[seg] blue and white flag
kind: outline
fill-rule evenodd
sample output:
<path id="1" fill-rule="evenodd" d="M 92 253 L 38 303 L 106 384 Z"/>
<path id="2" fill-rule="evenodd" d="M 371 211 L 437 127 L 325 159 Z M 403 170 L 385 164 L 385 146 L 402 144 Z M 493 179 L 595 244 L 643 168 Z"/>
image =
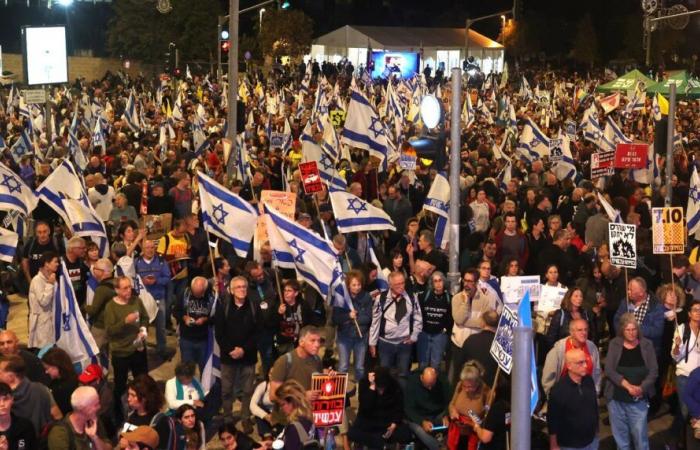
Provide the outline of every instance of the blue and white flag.
<path id="1" fill-rule="evenodd" d="M 383 209 L 378 208 L 354 195 L 344 191 L 330 191 L 329 193 L 338 229 L 342 233 L 348 233 L 362 231 L 389 230 L 396 231 L 393 221 Z"/>
<path id="2" fill-rule="evenodd" d="M 19 236 L 18 234 L 10 230 L 4 228 L 0 228 L 0 260 L 8 263 L 12 263 L 14 259 L 17 247 Z"/>
<path id="3" fill-rule="evenodd" d="M 610 117 L 607 117 L 606 124 L 603 136 L 599 144 L 600 148 L 606 151 L 614 151 L 618 143 L 632 143 L 631 139 L 624 135 L 618 124 Z"/>
<path id="4" fill-rule="evenodd" d="M 595 102 L 591 102 L 591 105 L 584 112 L 582 121 L 580 125 L 583 130 L 584 139 L 589 141 L 598 146 L 599 142 L 603 136 L 603 130 L 600 124 L 598 112 Z"/>
<path id="5" fill-rule="evenodd" d="M 461 115 L 461 119 L 464 125 L 463 128 L 468 128 L 474 123 L 476 111 L 473 108 L 471 100 L 471 96 L 469 92 L 467 92 L 466 98 L 462 108 Z"/>
<path id="6" fill-rule="evenodd" d="M 375 265 L 377 269 L 377 273 L 376 284 L 378 289 L 383 292 L 389 290 L 389 285 L 388 280 L 383 271 L 383 269 L 375 253 L 374 246 L 374 241 L 371 236 L 371 234 L 368 234 L 368 244 L 370 261 Z"/>
<path id="7" fill-rule="evenodd" d="M 621 215 L 619 211 L 613 208 L 613 207 L 605 198 L 605 197 L 598 192 L 598 199 L 601 205 L 605 211 L 610 221 L 614 223 L 623 223 Z"/>
<path id="8" fill-rule="evenodd" d="M 201 384 L 203 392 L 207 395 L 209 394 L 216 382 L 216 380 L 221 378 L 220 348 L 215 338 L 214 325 L 209 325 L 207 332 L 207 343 L 205 351 L 207 356 L 205 365 L 201 377 Z M 216 308 L 211 308 L 213 312 Z"/>
<path id="9" fill-rule="evenodd" d="M 507 187 L 510 182 L 512 178 L 512 162 L 509 160 L 507 160 L 507 164 L 497 176 L 498 183 L 500 188 L 503 193 L 507 192 Z"/>
<path id="10" fill-rule="evenodd" d="M 96 147 L 101 147 L 101 154 L 105 155 L 106 149 L 106 141 L 104 136 L 103 129 L 102 118 L 98 116 L 94 126 L 92 137 L 92 141 L 93 149 L 98 148 Z"/>
<path id="11" fill-rule="evenodd" d="M 56 345 L 68 353 L 73 363 L 78 363 L 95 358 L 99 350 L 85 320 L 80 312 L 77 300 L 65 262 L 61 260 L 61 265 L 57 274 L 57 286 L 54 291 L 54 321 L 55 341 Z"/>
<path id="12" fill-rule="evenodd" d="M 385 159 L 387 155 L 387 138 L 384 127 L 377 113 L 368 100 L 359 90 L 353 90 L 351 94 L 346 119 L 342 133 L 341 141 L 349 146 L 366 150 L 372 155 L 381 160 Z"/>
<path id="13" fill-rule="evenodd" d="M 99 284 L 98 280 L 96 279 L 91 270 L 89 270 L 87 275 L 86 288 L 86 305 L 90 306 L 93 303 L 95 292 Z"/>
<path id="14" fill-rule="evenodd" d="M 77 111 L 75 111 L 68 133 L 68 147 L 69 153 L 73 161 L 80 170 L 84 170 L 87 166 L 88 162 L 83 151 L 80 147 L 78 137 L 78 130 Z"/>
<path id="15" fill-rule="evenodd" d="M 18 211 L 27 218 L 38 204 L 38 199 L 34 191 L 28 186 L 24 182 L 18 175 L 0 162 L 0 177 L 3 179 L 0 182 L 0 210 L 5 211 Z"/>
<path id="16" fill-rule="evenodd" d="M 32 140 L 29 135 L 26 129 L 23 129 L 18 139 L 12 146 L 10 150 L 11 153 L 15 162 L 19 164 L 23 156 L 33 153 L 33 147 Z"/>
<path id="17" fill-rule="evenodd" d="M 194 152 L 196 156 L 202 155 L 205 150 L 209 147 L 209 141 L 201 125 L 194 123 L 192 125 L 192 134 L 194 146 Z"/>
<path id="18" fill-rule="evenodd" d="M 91 208 L 85 187 L 81 178 L 78 174 L 73 165 L 69 161 L 64 159 L 51 173 L 37 189 L 37 193 L 42 200 L 58 214 L 62 217 L 65 223 L 71 223 L 70 219 L 63 207 L 63 198 L 79 200 L 86 207 Z"/>
<path id="19" fill-rule="evenodd" d="M 122 118 L 126 123 L 129 128 L 134 132 L 138 132 L 140 128 L 139 118 L 136 109 L 136 103 L 134 97 L 134 93 L 132 89 L 128 98 Z"/>
<path id="20" fill-rule="evenodd" d="M 695 234 L 700 228 L 700 176 L 698 176 L 697 167 L 694 167 L 691 177 L 686 216 L 687 218 L 687 227 L 689 236 Z"/>
<path id="21" fill-rule="evenodd" d="M 312 139 L 302 135 L 302 153 L 306 161 L 316 161 L 321 179 L 326 183 L 330 191 L 335 190 L 347 190 L 347 182 L 339 173 L 336 168 L 335 164 L 330 158 L 327 153 L 322 150 L 320 146 L 315 143 Z"/>
<path id="22" fill-rule="evenodd" d="M 69 220 L 65 222 L 70 225 L 72 231 L 75 236 L 88 237 L 95 241 L 98 244 L 100 257 L 109 257 L 109 244 L 106 229 L 104 223 L 89 203 L 86 205 L 83 201 L 70 198 L 61 198 L 62 207 Z"/>
<path id="23" fill-rule="evenodd" d="M 231 244 L 239 257 L 245 258 L 249 252 L 252 239 L 255 232 L 258 216 L 256 209 L 247 202 L 208 176 L 200 172 L 198 175 L 199 193 L 201 205 L 203 226 L 208 232 Z"/>
<path id="24" fill-rule="evenodd" d="M 549 139 L 537 126 L 530 118 L 528 118 L 523 128 L 517 148 L 522 158 L 529 162 L 536 160 L 548 155 L 549 151 Z"/>
<path id="25" fill-rule="evenodd" d="M 655 154 L 654 149 L 654 145 L 650 144 L 648 149 L 646 167 L 642 169 L 629 169 L 629 178 L 640 184 L 650 184 L 660 185 L 661 183 L 660 177 L 659 162 L 658 160 L 660 156 Z"/>
<path id="26" fill-rule="evenodd" d="M 279 267 L 295 269 L 298 276 L 319 292 L 324 299 L 328 298 L 332 287 L 342 274 L 338 266 L 338 255 L 331 244 L 316 233 L 292 221 L 270 206 L 264 205 L 266 225 L 270 244 L 273 250 L 274 260 Z"/>
<path id="27" fill-rule="evenodd" d="M 529 84 L 524 75 L 522 78 L 521 89 L 519 94 L 522 98 L 527 99 L 533 98 L 533 94 Z"/>
<path id="28" fill-rule="evenodd" d="M 561 181 L 565 179 L 569 179 L 573 180 L 577 174 L 577 170 L 570 148 L 570 139 L 560 128 L 558 139 L 550 139 L 550 160 L 555 160 L 552 170 L 555 174 L 558 180 Z"/>
<path id="29" fill-rule="evenodd" d="M 537 375 L 537 368 L 536 364 L 534 346 L 531 349 L 531 354 L 530 358 L 531 362 L 530 374 L 531 388 L 530 403 L 531 415 L 533 415 L 539 399 L 539 393 Z M 520 326 L 532 329 L 532 322 L 531 309 L 530 294 L 529 290 L 525 290 L 525 294 L 518 307 L 518 322 Z"/>
<path id="30" fill-rule="evenodd" d="M 182 96 L 180 92 L 178 91 L 176 100 L 173 106 L 172 113 L 172 118 L 175 120 L 180 121 L 184 120 L 183 110 L 182 103 Z"/>
<path id="31" fill-rule="evenodd" d="M 441 172 L 437 173 L 424 202 L 423 209 L 433 212 L 437 215 L 437 220 L 435 230 L 435 243 L 438 248 L 446 249 L 449 241 L 449 216 L 450 186 L 445 174 Z"/>

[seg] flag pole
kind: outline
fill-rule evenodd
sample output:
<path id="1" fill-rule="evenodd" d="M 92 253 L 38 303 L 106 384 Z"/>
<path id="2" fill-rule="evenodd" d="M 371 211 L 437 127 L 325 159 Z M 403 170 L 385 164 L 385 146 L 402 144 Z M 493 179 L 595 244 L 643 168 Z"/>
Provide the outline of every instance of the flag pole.
<path id="1" fill-rule="evenodd" d="M 675 296 L 675 283 L 673 271 L 673 254 L 669 254 L 670 264 L 670 270 L 671 280 L 672 290 Z M 679 327 L 677 317 L 674 309 L 674 320 L 676 329 Z M 681 299 L 677 297 L 676 302 L 676 306 L 678 305 Z"/>
<path id="2" fill-rule="evenodd" d="M 489 413 L 491 407 L 493 403 L 495 397 L 495 393 L 497 388 L 499 376 L 501 371 L 500 365 L 498 365 L 496 373 L 494 377 L 493 385 L 491 389 L 487 398 L 486 409 L 486 413 L 484 417 L 484 421 Z"/>
<path id="3" fill-rule="evenodd" d="M 629 283 L 628 278 L 628 268 L 626 267 L 624 268 L 625 276 L 625 296 L 627 305 L 627 309 L 629 312 L 629 305 L 628 286 Z"/>

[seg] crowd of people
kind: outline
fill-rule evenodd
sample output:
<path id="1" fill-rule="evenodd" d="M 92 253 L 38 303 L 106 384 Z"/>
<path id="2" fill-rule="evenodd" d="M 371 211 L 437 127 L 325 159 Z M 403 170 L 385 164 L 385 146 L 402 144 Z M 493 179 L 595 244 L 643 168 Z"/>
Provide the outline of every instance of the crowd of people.
<path id="1" fill-rule="evenodd" d="M 650 143 L 655 139 L 654 100 L 649 96 L 639 108 L 628 107 L 631 93 L 611 112 L 601 107 L 595 89 L 604 75 L 523 68 L 465 83 L 460 105 L 451 105 L 449 80 L 426 73 L 410 79 L 372 80 L 344 64 L 311 64 L 245 74 L 237 93 L 244 124 L 238 147 L 226 145 L 227 86 L 206 75 L 176 80 L 108 73 L 102 80 L 80 80 L 52 91 L 51 111 L 25 104 L 14 87 L 0 91 L 0 137 L 6 143 L 1 162 L 35 190 L 66 160 L 76 166 L 92 209 L 103 222 L 110 242 L 105 252 L 99 240 L 77 233 L 43 197 L 29 218 L 7 215 L 3 224 L 21 234 L 14 262 L 6 265 L 11 286 L 29 306 L 28 341 L 19 343 L 20 330 L 0 330 L 0 449 L 204 449 L 216 434 L 224 448 L 319 448 L 323 439 L 348 449 L 411 445 L 432 449 L 505 449 L 509 434 L 511 381 L 489 352 L 504 308 L 512 306 L 501 286 L 508 277 L 539 276 L 542 288 L 559 289 L 561 303 L 548 311 L 532 302 L 540 399 L 532 448 L 597 449 L 605 410 L 618 449 L 650 449 L 648 422 L 662 412 L 674 416 L 667 444 L 679 448 L 700 448 L 700 265 L 694 236 L 689 236 L 685 254 L 671 258 L 651 252 L 651 208 L 664 205 L 666 160 L 651 153 L 644 172 L 617 169 L 612 175 L 591 178 L 591 155 L 599 151 L 600 136 L 588 137 L 583 123 L 592 112 L 613 121 L 628 139 Z M 348 301 L 341 305 L 323 296 L 289 269 L 277 267 L 270 242 L 256 242 L 246 257 L 204 229 L 196 173 L 203 172 L 258 209 L 264 190 L 293 192 L 295 222 L 332 244 L 344 273 Z M 416 98 L 429 93 L 440 97 L 446 110 L 461 108 L 460 241 L 447 243 L 439 231 L 440 216 L 423 205 L 442 168 L 420 157 L 404 165 L 411 138 L 422 135 L 420 117 L 413 113 Z M 340 233 L 326 184 L 319 193 L 305 194 L 298 165 L 312 157 L 303 153 L 303 139 L 337 148 L 333 170 L 352 194 L 387 212 L 396 229 Z M 693 189 L 690 176 L 700 161 L 700 104 L 695 99 L 678 102 L 676 128 L 681 138 L 674 152 L 672 205 L 685 207 Z M 62 323 L 56 311 L 62 264 L 99 353 L 92 361 L 75 361 L 56 338 Z M 352 92 L 360 92 L 382 119 L 391 148 L 382 161 L 369 151 L 343 144 L 343 124 Z M 348 401 L 342 423 L 331 432 L 314 426 L 312 373 L 349 373 Z M 637 269 L 621 269 L 610 262 L 608 205 L 636 227 Z M 569 134 L 572 170 L 563 174 L 554 158 L 523 151 L 524 128 L 535 125 L 548 138 Z M 212 335 L 219 349 L 219 380 L 208 384 L 211 342 Z M 448 283 L 448 252 L 455 248 L 459 255 L 459 286 Z M 177 364 L 170 378 L 155 380 L 148 370 L 174 358 Z M 17 154 L 22 134 L 29 135 L 30 150 Z"/>

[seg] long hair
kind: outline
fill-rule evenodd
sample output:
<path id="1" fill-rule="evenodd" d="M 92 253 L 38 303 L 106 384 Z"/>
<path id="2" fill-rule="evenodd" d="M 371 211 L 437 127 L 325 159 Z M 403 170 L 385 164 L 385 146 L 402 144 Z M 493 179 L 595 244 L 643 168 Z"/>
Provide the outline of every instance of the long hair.
<path id="1" fill-rule="evenodd" d="M 677 300 L 676 308 L 682 308 L 685 306 L 686 296 L 681 287 L 677 284 L 666 283 L 660 286 L 656 291 L 656 295 L 660 302 L 663 304 L 666 296 L 671 292 L 675 292 Z"/>
<path id="2" fill-rule="evenodd" d="M 146 374 L 139 375 L 128 384 L 128 388 L 133 390 L 136 394 L 138 400 L 143 402 L 147 413 L 152 414 L 157 413 L 162 407 L 164 403 L 164 396 L 154 379 Z"/>
<path id="3" fill-rule="evenodd" d="M 573 306 L 571 300 L 572 297 L 575 291 L 579 291 L 583 297 L 583 291 L 577 287 L 573 287 L 568 290 L 563 298 L 561 303 L 561 307 L 563 310 L 571 312 L 573 310 Z M 583 310 L 583 305 L 581 305 L 579 310 Z"/>
<path id="4" fill-rule="evenodd" d="M 53 347 L 45 353 L 41 359 L 44 364 L 56 367 L 59 372 L 60 380 L 66 381 L 77 382 L 77 376 L 69 355 L 63 350 L 57 347 Z"/>
<path id="5" fill-rule="evenodd" d="M 289 416 L 289 422 L 293 422 L 298 420 L 301 418 L 311 419 L 313 416 L 311 406 L 305 395 L 305 389 L 295 380 L 287 380 L 276 390 L 276 397 L 293 405 L 293 410 Z"/>

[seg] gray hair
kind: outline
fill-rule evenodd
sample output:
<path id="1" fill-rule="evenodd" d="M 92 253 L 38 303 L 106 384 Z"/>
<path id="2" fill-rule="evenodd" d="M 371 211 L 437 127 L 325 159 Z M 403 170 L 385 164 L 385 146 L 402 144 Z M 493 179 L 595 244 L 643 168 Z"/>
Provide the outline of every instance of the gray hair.
<path id="1" fill-rule="evenodd" d="M 73 392 L 70 398 L 71 405 L 74 411 L 81 411 L 88 407 L 93 402 L 97 399 L 99 401 L 99 396 L 95 388 L 91 386 L 78 386 Z"/>
<path id="2" fill-rule="evenodd" d="M 633 313 L 629 312 L 622 314 L 619 320 L 618 325 L 618 336 L 622 338 L 624 334 L 624 330 L 628 325 L 633 324 L 637 329 L 639 340 L 643 337 L 641 328 L 636 318 Z"/>
<path id="3" fill-rule="evenodd" d="M 434 271 L 430 276 L 430 289 L 432 290 L 434 289 L 433 284 L 433 280 L 435 277 L 439 277 L 442 281 L 446 292 L 447 291 L 446 278 L 446 276 L 440 271 Z"/>
<path id="4" fill-rule="evenodd" d="M 82 237 L 74 236 L 67 242 L 67 248 L 69 249 L 77 247 L 83 245 L 85 245 L 85 241 Z"/>
<path id="5" fill-rule="evenodd" d="M 113 264 L 109 258 L 100 258 L 95 262 L 94 266 L 99 268 L 105 272 L 112 273 L 114 268 Z"/>

